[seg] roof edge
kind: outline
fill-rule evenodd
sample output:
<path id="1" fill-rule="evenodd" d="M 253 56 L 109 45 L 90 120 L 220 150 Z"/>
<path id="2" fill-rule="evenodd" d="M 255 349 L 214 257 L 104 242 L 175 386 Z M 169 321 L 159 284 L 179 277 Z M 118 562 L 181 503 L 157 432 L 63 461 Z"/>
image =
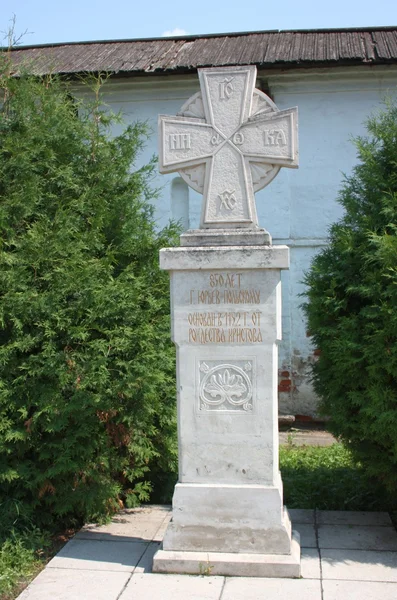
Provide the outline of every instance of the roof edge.
<path id="1" fill-rule="evenodd" d="M 110 44 L 138 42 L 150 42 L 164 40 L 174 41 L 186 40 L 188 41 L 203 38 L 217 38 L 247 36 L 258 34 L 301 33 L 314 33 L 361 32 L 392 31 L 397 30 L 397 25 L 395 26 L 377 26 L 345 28 L 331 28 L 301 29 L 261 30 L 238 32 L 219 33 L 172 36 L 149 37 L 141 38 L 118 39 L 96 40 L 65 42 L 58 42 L 41 44 L 19 45 L 11 48 L 11 52 L 15 50 L 25 50 L 37 48 L 45 48 L 80 45 L 106 44 Z M 0 46 L 0 51 L 9 51 L 10 49 L 5 46 Z"/>

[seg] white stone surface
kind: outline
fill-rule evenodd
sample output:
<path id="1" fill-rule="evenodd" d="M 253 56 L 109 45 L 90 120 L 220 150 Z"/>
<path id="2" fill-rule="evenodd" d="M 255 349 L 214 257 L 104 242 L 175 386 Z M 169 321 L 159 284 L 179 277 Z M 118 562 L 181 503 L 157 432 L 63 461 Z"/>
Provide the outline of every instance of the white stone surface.
<path id="1" fill-rule="evenodd" d="M 319 600 L 321 597 L 321 586 L 319 581 L 315 580 L 297 580 L 261 579 L 231 578 L 226 580 L 225 587 L 222 596 L 222 600 L 291 600 L 295 598 L 301 598 L 305 600 Z"/>
<path id="2" fill-rule="evenodd" d="M 280 303 L 280 275 L 277 269 L 245 269 L 229 270 L 176 270 L 171 273 L 172 317 L 172 338 L 177 346 L 178 413 L 179 435 L 179 482 L 184 483 L 208 483 L 240 485 L 279 485 L 278 462 L 277 405 L 276 387 L 277 383 L 277 341 L 281 336 Z M 183 267 L 185 259 L 183 253 L 178 253 L 178 264 Z M 183 249 L 188 256 L 197 249 Z M 226 249 L 221 249 L 220 255 L 227 254 Z M 225 263 L 230 267 L 233 261 Z"/>
<path id="3" fill-rule="evenodd" d="M 219 600 L 224 582 L 224 577 L 193 577 L 186 575 L 134 574 L 120 597 L 120 600 L 150 600 L 154 599 L 163 600 Z"/>
<path id="4" fill-rule="evenodd" d="M 257 228 L 253 230 L 241 229 L 202 229 L 188 230 L 180 236 L 180 242 L 181 246 L 247 246 L 270 245 L 272 240 L 270 235 L 266 230 Z"/>
<path id="5" fill-rule="evenodd" d="M 268 246 L 220 247 L 183 247 L 169 248 L 160 250 L 160 269 L 171 271 L 180 270 L 188 271 L 199 270 L 232 270 L 236 275 L 238 271 L 252 269 L 289 269 L 289 249 L 285 246 Z M 239 285 L 236 280 L 235 288 Z"/>
<path id="6" fill-rule="evenodd" d="M 147 543 L 126 541 L 122 542 L 84 540 L 72 539 L 49 563 L 47 569 L 67 569 L 105 571 L 132 572 L 144 553 L 147 547 Z"/>
<path id="7" fill-rule="evenodd" d="M 163 542 L 163 550 L 192 552 L 196 551 L 271 554 L 289 554 L 291 547 L 291 525 L 287 512 L 283 508 L 280 487 L 254 485 L 182 484 L 176 486 L 173 499 L 173 519 L 166 531 Z"/>
<path id="8" fill-rule="evenodd" d="M 397 552 L 333 549 L 322 549 L 321 554 L 322 575 L 324 579 L 361 581 L 369 581 L 392 582 L 397 583 Z"/>
<path id="9" fill-rule="evenodd" d="M 189 555 L 195 552 L 238 554 L 237 561 L 231 560 L 240 575 L 248 574 L 249 562 L 244 563 L 243 555 L 279 555 L 280 572 L 273 558 L 253 566 L 256 576 L 296 576 L 299 571 L 299 543 L 295 541 L 298 557 L 291 554 L 291 524 L 287 513 L 283 508 L 282 485 L 278 467 L 277 352 L 277 344 L 281 337 L 281 304 L 280 269 L 288 267 L 288 248 L 263 246 L 221 247 L 187 247 L 161 250 L 160 267 L 171 271 L 171 296 L 172 338 L 177 347 L 179 479 L 173 498 L 173 518 L 165 533 L 162 552 L 154 558 L 154 571 L 198 572 L 197 560 L 191 568 Z M 219 574 L 229 574 L 226 558 L 220 558 L 217 566 Z M 175 552 L 185 557 L 176 558 Z"/>
<path id="10" fill-rule="evenodd" d="M 253 554 L 242 552 L 200 552 L 159 550 L 154 557 L 153 566 L 153 572 L 160 573 L 187 573 L 191 574 L 236 576 L 243 577 L 264 577 L 299 578 L 301 574 L 300 553 L 299 535 L 294 532 L 290 548 L 290 554 L 261 554 L 257 553 Z"/>
<path id="11" fill-rule="evenodd" d="M 364 550 L 384 550 L 397 551 L 397 533 L 394 527 L 389 527 L 345 525 L 320 525 L 318 531 L 320 548 L 340 548 Z"/>
<path id="12" fill-rule="evenodd" d="M 345 581 L 326 581 L 323 582 L 323 600 L 395 600 L 397 597 L 397 583 L 367 582 L 353 581 L 355 582 Z"/>
<path id="13" fill-rule="evenodd" d="M 199 69 L 201 93 L 193 95 L 182 107 L 180 116 L 172 117 L 161 115 L 159 119 L 159 142 L 160 173 L 178 172 L 192 188 L 204 195 L 201 223 L 201 228 L 220 227 L 250 227 L 258 225 L 253 191 L 261 190 L 275 177 L 281 166 L 298 167 L 297 108 L 279 111 L 274 103 L 262 92 L 255 89 L 256 67 L 251 66 Z"/>
<path id="14" fill-rule="evenodd" d="M 130 577 L 130 573 L 120 573 L 105 571 L 101 571 L 103 572 L 60 568 L 54 569 L 47 568 L 42 571 L 22 594 L 18 595 L 18 600 L 117 600 L 120 594 Z"/>

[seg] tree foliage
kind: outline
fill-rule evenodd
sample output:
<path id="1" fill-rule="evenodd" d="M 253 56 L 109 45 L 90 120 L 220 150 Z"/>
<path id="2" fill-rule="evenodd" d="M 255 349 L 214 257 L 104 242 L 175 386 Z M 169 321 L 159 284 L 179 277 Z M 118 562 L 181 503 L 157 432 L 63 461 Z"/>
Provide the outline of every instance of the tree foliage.
<path id="1" fill-rule="evenodd" d="M 384 108 L 367 121 L 368 136 L 355 139 L 359 162 L 350 176 L 346 177 L 338 199 L 346 211 L 342 220 L 331 227 L 329 246 L 315 258 L 306 276 L 307 292 L 306 312 L 313 342 L 322 351 L 313 371 L 315 389 L 321 398 L 321 411 L 331 417 L 331 429 L 344 440 L 371 474 L 379 479 L 391 490 L 397 490 L 397 105 L 389 101 Z"/>
<path id="2" fill-rule="evenodd" d="M 157 477 L 176 470 L 174 352 L 170 339 L 168 275 L 158 269 L 158 249 L 175 243 L 176 228 L 172 225 L 158 233 L 150 201 L 156 194 L 150 186 L 154 163 L 132 171 L 147 134 L 147 126 L 138 123 L 125 128 L 122 134 L 112 138 L 110 129 L 116 118 L 100 102 L 98 80 L 92 102 L 75 100 L 65 84 L 52 77 L 39 80 L 23 73 L 14 78 L 3 56 L 0 73 L 0 83 L 3 100 L 0 113 L 0 480 L 2 509 L 35 516 L 35 524 L 62 518 L 95 519 L 110 513 L 123 502 L 128 507 L 148 498 Z"/>

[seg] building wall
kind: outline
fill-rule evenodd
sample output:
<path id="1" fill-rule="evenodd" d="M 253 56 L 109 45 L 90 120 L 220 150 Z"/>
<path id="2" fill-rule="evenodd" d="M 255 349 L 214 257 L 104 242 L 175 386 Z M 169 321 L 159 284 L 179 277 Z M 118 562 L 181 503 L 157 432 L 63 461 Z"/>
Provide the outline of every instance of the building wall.
<path id="1" fill-rule="evenodd" d="M 327 242 L 328 226 L 342 215 L 342 209 L 335 200 L 344 174 L 349 174 L 356 161 L 355 147 L 351 143 L 351 137 L 366 133 L 364 123 L 367 116 L 378 107 L 386 95 L 397 95 L 397 68 L 393 66 L 369 67 L 348 67 L 313 71 L 295 70 L 284 73 L 258 73 L 258 87 L 267 86 L 277 106 L 282 109 L 298 105 L 299 122 L 300 170 L 283 168 L 270 185 L 256 195 L 259 224 L 271 233 L 274 244 L 287 244 L 291 250 L 291 269 L 283 274 L 283 340 L 280 345 L 280 413 L 315 416 L 317 402 L 310 384 L 310 365 L 316 358 L 317 349 L 313 348 L 307 335 L 305 320 L 301 309 L 304 271 L 308 268 L 313 257 Z M 147 162 L 157 151 L 157 114 L 176 114 L 185 100 L 199 89 L 197 75 L 133 78 L 109 82 L 104 89 L 106 102 L 116 111 L 122 110 L 126 122 L 146 119 L 153 133 L 141 157 L 141 162 Z M 156 215 L 159 227 L 165 225 L 169 218 L 180 220 L 185 228 L 198 228 L 202 197 L 195 192 L 175 173 L 158 177 L 154 183 L 162 189 L 156 204 Z"/>

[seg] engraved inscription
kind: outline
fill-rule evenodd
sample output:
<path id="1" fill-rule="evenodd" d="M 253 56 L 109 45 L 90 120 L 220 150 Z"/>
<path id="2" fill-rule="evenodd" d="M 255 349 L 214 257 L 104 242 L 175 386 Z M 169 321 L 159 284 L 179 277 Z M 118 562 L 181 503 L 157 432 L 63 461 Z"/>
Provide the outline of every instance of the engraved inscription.
<path id="1" fill-rule="evenodd" d="M 270 130 L 265 130 L 264 135 L 265 145 L 276 146 L 286 146 L 287 142 L 285 132 L 281 129 L 272 129 Z"/>
<path id="2" fill-rule="evenodd" d="M 233 137 L 233 143 L 236 145 L 240 145 L 244 143 L 244 134 L 241 132 L 236 132 Z"/>
<path id="3" fill-rule="evenodd" d="M 199 411 L 233 411 L 250 412 L 254 409 L 252 401 L 253 397 L 252 374 L 253 368 L 252 361 L 246 361 L 243 366 L 234 362 L 227 362 L 210 366 L 209 361 L 200 361 L 199 366 L 200 379 L 199 394 Z"/>
<path id="4" fill-rule="evenodd" d="M 219 84 L 219 96 L 221 100 L 228 99 L 230 98 L 234 90 L 233 89 L 232 80 L 233 82 L 234 77 L 229 77 L 231 78 L 226 78 L 222 81 Z"/>
<path id="5" fill-rule="evenodd" d="M 174 150 L 189 149 L 191 148 L 191 137 L 190 133 L 174 133 L 169 135 L 169 144 L 170 150 Z"/>
<path id="6" fill-rule="evenodd" d="M 223 192 L 219 194 L 220 204 L 220 209 L 224 208 L 231 211 L 235 208 L 237 200 L 236 201 L 235 194 L 235 190 L 224 190 Z"/>
<path id="7" fill-rule="evenodd" d="M 213 135 L 211 138 L 211 144 L 215 146 L 215 145 L 219 145 L 222 142 L 223 138 L 218 134 Z"/>
<path id="8" fill-rule="evenodd" d="M 245 281 L 243 273 L 233 272 L 208 273 L 207 289 L 189 289 L 188 303 L 193 308 L 187 314 L 188 338 L 189 343 L 196 344 L 235 344 L 260 343 L 264 341 L 261 328 L 262 324 L 262 314 L 259 306 L 261 302 L 261 289 L 250 288 Z"/>

